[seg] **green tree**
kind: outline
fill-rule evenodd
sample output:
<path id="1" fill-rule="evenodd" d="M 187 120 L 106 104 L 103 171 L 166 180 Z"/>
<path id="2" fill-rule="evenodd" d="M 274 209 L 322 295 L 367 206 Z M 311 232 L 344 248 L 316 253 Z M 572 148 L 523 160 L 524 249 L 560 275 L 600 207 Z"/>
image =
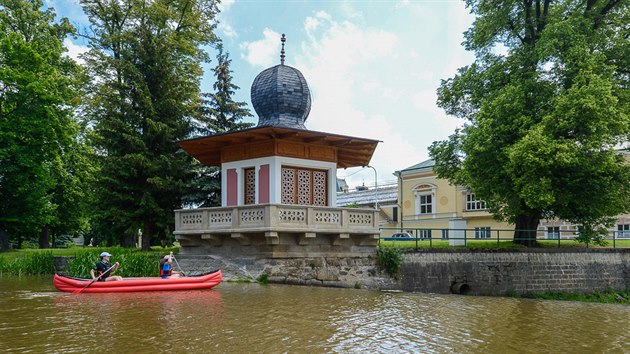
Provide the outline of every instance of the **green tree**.
<path id="1" fill-rule="evenodd" d="M 201 119 L 202 125 L 199 130 L 203 134 L 216 134 L 253 127 L 253 123 L 247 122 L 243 122 L 243 119 L 254 116 L 247 107 L 247 103 L 234 101 L 233 97 L 238 89 L 241 89 L 232 82 L 233 78 L 231 69 L 230 68 L 231 60 L 228 53 L 223 53 L 223 45 L 219 42 L 217 46 L 218 53 L 216 57 L 217 63 L 213 70 L 216 80 L 213 85 L 214 93 L 203 94 L 204 102 Z"/>
<path id="2" fill-rule="evenodd" d="M 11 239 L 19 244 L 24 235 L 32 235 L 58 221 L 56 212 L 59 206 L 54 199 L 54 191 L 59 181 L 54 174 L 61 167 L 60 162 L 74 138 L 73 122 L 73 109 L 76 105 L 76 66 L 72 60 L 62 55 L 65 50 L 62 42 L 74 29 L 65 18 L 56 24 L 54 9 L 41 10 L 43 3 L 39 0 L 0 0 L 0 201 L 0 243 L 2 250 L 7 251 Z"/>
<path id="3" fill-rule="evenodd" d="M 190 170 L 191 158 L 177 147 L 176 141 L 189 137 L 193 128 L 193 119 L 198 118 L 201 105 L 199 79 L 202 74 L 201 63 L 209 59 L 202 47 L 217 40 L 214 35 L 216 2 L 208 0 L 134 0 L 114 1 L 82 0 L 83 7 L 91 22 L 90 49 L 85 58 L 90 71 L 94 76 L 87 108 L 88 115 L 94 123 L 94 143 L 97 150 L 100 171 L 96 189 L 99 209 L 98 226 L 99 233 L 110 242 L 133 246 L 138 230 L 142 230 L 142 247 L 147 250 L 151 243 L 166 241 L 174 223 L 173 210 L 182 206 L 182 195 L 192 176 Z"/>
<path id="4" fill-rule="evenodd" d="M 630 133 L 630 26 L 630 9 L 628 0 L 554 1 L 550 0 L 502 1 L 468 0 L 467 5 L 476 17 L 474 24 L 465 34 L 464 46 L 477 54 L 473 64 L 459 69 L 454 77 L 443 81 L 438 91 L 438 104 L 449 114 L 466 119 L 466 124 L 446 141 L 434 142 L 430 149 L 438 175 L 458 184 L 469 186 L 478 197 L 485 200 L 496 218 L 516 224 L 515 242 L 530 244 L 536 241 L 525 239 L 534 236 L 524 230 L 535 230 L 541 219 L 560 218 L 580 225 L 583 241 L 598 240 L 597 229 L 610 224 L 612 216 L 629 211 L 630 176 L 628 163 L 615 148 L 628 140 Z M 496 48 L 502 46 L 507 50 L 506 55 Z"/>
<path id="5" fill-rule="evenodd" d="M 232 82 L 233 77 L 230 65 L 229 53 L 224 53 L 222 44 L 218 42 L 217 47 L 218 53 L 216 57 L 217 63 L 213 70 L 216 80 L 213 86 L 214 93 L 202 94 L 203 102 L 197 133 L 203 135 L 223 133 L 252 127 L 253 123 L 243 121 L 243 119 L 253 116 L 248 108 L 246 102 L 238 102 L 233 99 L 234 95 L 240 88 Z M 208 167 L 195 162 L 193 166 L 195 177 L 191 182 L 185 200 L 187 204 L 203 207 L 218 206 L 221 202 L 221 179 L 220 170 L 216 167 Z"/>

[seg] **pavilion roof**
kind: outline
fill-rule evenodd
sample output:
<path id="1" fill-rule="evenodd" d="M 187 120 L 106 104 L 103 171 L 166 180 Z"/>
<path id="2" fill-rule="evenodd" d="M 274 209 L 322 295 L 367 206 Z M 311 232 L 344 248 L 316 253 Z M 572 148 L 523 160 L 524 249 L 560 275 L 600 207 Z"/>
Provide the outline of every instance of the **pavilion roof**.
<path id="1" fill-rule="evenodd" d="M 272 126 L 263 126 L 180 141 L 178 145 L 191 155 L 202 163 L 209 166 L 219 166 L 221 162 L 221 151 L 223 147 L 238 145 L 254 144 L 270 140 L 282 140 L 334 147 L 337 151 L 337 168 L 344 168 L 365 166 L 369 164 L 379 140 L 367 139 L 295 128 Z"/>

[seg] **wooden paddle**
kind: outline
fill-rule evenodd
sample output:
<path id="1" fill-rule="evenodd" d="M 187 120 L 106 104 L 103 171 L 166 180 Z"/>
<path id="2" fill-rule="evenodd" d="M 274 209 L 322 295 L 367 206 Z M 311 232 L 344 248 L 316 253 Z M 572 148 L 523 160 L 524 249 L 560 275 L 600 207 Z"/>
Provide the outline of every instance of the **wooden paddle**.
<path id="1" fill-rule="evenodd" d="M 182 275 L 182 276 L 186 276 L 184 272 L 181 268 L 177 260 L 174 255 L 172 257 L 175 261 L 177 265 L 177 266 L 180 271 Z"/>
<path id="2" fill-rule="evenodd" d="M 78 294 L 88 287 L 93 283 L 99 279 L 104 275 L 117 266 L 114 264 L 104 272 L 98 276 L 98 277 L 91 280 L 86 286 L 81 289 L 73 291 L 74 294 Z"/>

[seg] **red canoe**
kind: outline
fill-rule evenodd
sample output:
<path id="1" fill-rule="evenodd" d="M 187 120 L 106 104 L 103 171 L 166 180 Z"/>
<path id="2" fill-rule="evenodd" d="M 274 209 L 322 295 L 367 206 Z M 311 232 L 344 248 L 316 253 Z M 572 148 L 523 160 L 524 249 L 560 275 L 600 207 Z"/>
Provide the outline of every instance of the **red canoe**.
<path id="1" fill-rule="evenodd" d="M 118 292 L 157 291 L 188 290 L 209 289 L 220 283 L 222 279 L 222 274 L 220 270 L 200 275 L 164 279 L 157 277 L 128 278 L 121 281 L 111 281 L 107 282 L 97 281 L 86 287 L 90 283 L 91 279 L 78 278 L 59 274 L 55 274 L 54 279 L 54 285 L 60 291 L 68 292 L 95 293 Z"/>

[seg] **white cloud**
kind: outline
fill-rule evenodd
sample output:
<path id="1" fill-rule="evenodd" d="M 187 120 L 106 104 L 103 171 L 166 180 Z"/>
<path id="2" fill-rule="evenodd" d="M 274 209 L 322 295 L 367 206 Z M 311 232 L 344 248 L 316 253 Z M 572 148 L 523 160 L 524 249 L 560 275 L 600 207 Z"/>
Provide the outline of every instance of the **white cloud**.
<path id="1" fill-rule="evenodd" d="M 218 8 L 220 12 L 225 12 L 229 10 L 231 6 L 235 3 L 235 0 L 220 0 L 222 1 L 218 4 Z"/>
<path id="2" fill-rule="evenodd" d="M 230 24 L 224 21 L 223 21 L 219 23 L 217 27 L 226 37 L 233 38 L 238 36 L 237 32 L 234 29 Z"/>
<path id="3" fill-rule="evenodd" d="M 64 45 L 67 49 L 66 55 L 71 58 L 78 62 L 79 64 L 83 65 L 84 63 L 83 59 L 80 58 L 80 54 L 86 53 L 89 49 L 89 48 L 85 46 L 74 44 L 70 39 L 66 38 L 64 41 Z"/>
<path id="4" fill-rule="evenodd" d="M 305 21 L 305 22 L 304 26 L 307 32 L 308 33 L 309 33 L 317 29 L 318 26 L 319 28 L 320 23 L 318 19 L 314 17 L 307 17 Z"/>
<path id="5" fill-rule="evenodd" d="M 238 36 L 237 32 L 231 24 L 227 20 L 227 16 L 225 15 L 229 10 L 235 2 L 235 0 L 222 0 L 218 5 L 219 12 L 217 16 L 218 24 L 217 29 L 223 33 L 225 37 L 234 38 Z"/>
<path id="6" fill-rule="evenodd" d="M 382 78 L 378 68 L 386 67 L 399 49 L 399 37 L 393 33 L 374 28 L 361 28 L 349 21 L 337 22 L 331 19 L 324 26 L 319 34 L 313 33 L 312 28 L 305 22 L 305 30 L 309 32 L 308 43 L 302 43 L 303 54 L 298 59 L 297 67 L 302 71 L 313 93 L 313 103 L 311 112 L 306 124 L 310 129 L 372 139 L 382 140 L 376 150 L 371 163 L 379 173 L 379 181 L 393 180 L 392 172 L 412 164 L 418 159 L 422 152 L 402 137 L 400 127 L 392 125 L 393 120 L 380 111 L 375 112 L 364 106 L 364 100 L 377 96 L 384 106 L 395 104 L 405 96 L 398 88 Z M 373 171 L 369 170 L 348 177 L 347 181 L 352 185 L 364 183 L 373 185 Z M 340 171 L 340 176 L 348 175 L 354 172 Z"/>
<path id="7" fill-rule="evenodd" d="M 278 33 L 268 28 L 263 29 L 263 39 L 252 42 L 245 42 L 241 43 L 240 47 L 243 53 L 241 56 L 250 64 L 254 66 L 264 67 L 265 68 L 270 66 L 275 62 L 279 62 L 279 51 L 281 35 Z"/>
<path id="8" fill-rule="evenodd" d="M 46 0 L 45 4 L 47 8 L 54 8 L 58 19 L 61 17 L 67 17 L 74 26 L 80 28 L 89 24 L 89 20 L 87 16 L 83 10 L 80 0 Z"/>
<path id="9" fill-rule="evenodd" d="M 395 4 L 396 9 L 404 8 L 410 5 L 410 0 L 402 0 Z"/>

